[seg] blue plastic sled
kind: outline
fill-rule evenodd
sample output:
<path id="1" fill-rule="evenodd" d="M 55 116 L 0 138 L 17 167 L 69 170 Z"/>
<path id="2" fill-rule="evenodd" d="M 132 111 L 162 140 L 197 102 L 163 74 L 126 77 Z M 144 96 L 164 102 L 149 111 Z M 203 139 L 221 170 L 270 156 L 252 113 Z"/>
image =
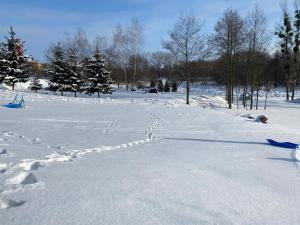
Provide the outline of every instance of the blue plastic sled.
<path id="1" fill-rule="evenodd" d="M 25 102 L 23 97 L 23 93 L 20 99 L 18 101 L 18 92 L 15 97 L 13 102 L 11 103 L 9 103 L 5 105 L 4 106 L 8 108 L 24 108 L 25 106 Z"/>
<path id="2" fill-rule="evenodd" d="M 293 149 L 297 149 L 299 147 L 298 144 L 293 143 L 289 142 L 278 142 L 271 139 L 267 139 L 268 143 L 271 145 L 278 147 Z"/>
<path id="3" fill-rule="evenodd" d="M 4 105 L 5 107 L 10 108 L 23 108 L 24 106 L 24 104 L 22 103 L 11 103 Z"/>

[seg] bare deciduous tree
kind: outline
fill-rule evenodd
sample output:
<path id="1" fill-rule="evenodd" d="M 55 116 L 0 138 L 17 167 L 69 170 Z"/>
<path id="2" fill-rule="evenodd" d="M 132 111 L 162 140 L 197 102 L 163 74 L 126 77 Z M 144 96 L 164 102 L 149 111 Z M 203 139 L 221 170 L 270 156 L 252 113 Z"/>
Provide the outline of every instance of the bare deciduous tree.
<path id="1" fill-rule="evenodd" d="M 130 50 L 129 41 L 127 33 L 121 26 L 122 25 L 118 25 L 113 32 L 113 44 L 112 48 L 114 53 L 113 53 L 116 63 L 117 64 L 121 67 L 124 73 L 124 79 L 126 86 L 127 91 L 128 89 L 128 83 L 127 68 L 129 60 L 130 54 Z"/>
<path id="2" fill-rule="evenodd" d="M 245 32 L 245 23 L 238 13 L 238 12 L 232 9 L 227 9 L 224 14 L 222 18 L 218 20 L 216 24 L 214 29 L 214 33 L 211 40 L 212 47 L 214 51 L 225 58 L 226 70 L 226 97 L 230 109 L 232 108 L 234 88 L 234 84 L 236 64 L 236 57 L 238 52 L 242 50 L 244 46 Z"/>
<path id="3" fill-rule="evenodd" d="M 73 40 L 73 46 L 78 54 L 78 58 L 79 62 L 80 62 L 87 58 L 91 55 L 91 46 L 89 41 L 87 37 L 85 32 L 83 30 L 79 29 L 78 29 L 74 36 Z"/>
<path id="4" fill-rule="evenodd" d="M 267 27 L 267 20 L 263 10 L 260 7 L 258 2 L 253 9 L 249 13 L 247 19 L 247 42 L 249 50 L 250 58 L 250 71 L 251 77 L 250 81 L 251 81 L 250 108 L 251 110 L 253 107 L 253 97 L 255 87 L 256 89 L 256 110 L 258 107 L 258 89 L 259 91 L 258 78 L 259 80 L 257 69 L 257 59 L 258 59 L 257 55 L 265 51 L 268 44 L 269 38 Z"/>
<path id="5" fill-rule="evenodd" d="M 108 47 L 107 38 L 103 36 L 97 35 L 93 42 L 93 49 L 99 49 L 99 51 L 103 54 L 105 52 Z"/>
<path id="6" fill-rule="evenodd" d="M 204 48 L 205 48 L 204 42 L 201 33 L 202 23 L 200 23 L 196 17 L 191 13 L 187 15 L 181 15 L 176 24 L 173 30 L 169 32 L 169 40 L 162 40 L 163 47 L 172 53 L 182 68 L 185 77 L 186 85 L 186 104 L 189 104 L 190 86 L 191 77 L 190 76 L 190 63 L 193 61 L 203 57 L 205 52 Z"/>
<path id="7" fill-rule="evenodd" d="M 131 53 L 134 57 L 133 79 L 133 83 L 132 86 L 136 84 L 137 66 L 137 57 L 138 55 L 141 51 L 144 43 L 143 28 L 138 19 L 134 18 L 133 18 L 129 27 L 128 28 L 127 33 L 128 37 L 128 41 Z"/>
<path id="8" fill-rule="evenodd" d="M 174 64 L 174 57 L 170 53 L 161 51 L 157 51 L 152 53 L 150 58 L 149 60 L 150 62 L 158 73 L 158 74 L 160 77 L 169 75 L 169 73 L 173 64 Z"/>

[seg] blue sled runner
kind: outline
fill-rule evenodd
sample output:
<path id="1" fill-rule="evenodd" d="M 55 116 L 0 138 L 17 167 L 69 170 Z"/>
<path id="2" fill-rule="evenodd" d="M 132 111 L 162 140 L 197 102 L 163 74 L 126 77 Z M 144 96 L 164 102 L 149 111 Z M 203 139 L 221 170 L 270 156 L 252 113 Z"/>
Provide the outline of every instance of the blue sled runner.
<path id="1" fill-rule="evenodd" d="M 297 149 L 299 147 L 298 144 L 293 143 L 289 142 L 278 142 L 271 139 L 267 139 L 267 140 L 269 144 L 277 147 L 288 148 L 293 149 Z"/>

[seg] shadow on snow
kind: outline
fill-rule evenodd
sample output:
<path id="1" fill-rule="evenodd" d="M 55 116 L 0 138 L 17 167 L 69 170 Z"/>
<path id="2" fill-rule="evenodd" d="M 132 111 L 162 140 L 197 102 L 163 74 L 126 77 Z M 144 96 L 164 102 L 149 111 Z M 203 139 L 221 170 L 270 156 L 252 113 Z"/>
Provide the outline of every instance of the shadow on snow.
<path id="1" fill-rule="evenodd" d="M 170 140 L 187 141 L 205 142 L 216 143 L 226 143 L 239 144 L 243 144 L 260 145 L 269 145 L 268 143 L 260 142 L 255 142 L 239 141 L 223 140 L 206 139 L 187 138 L 166 138 L 164 139 Z"/>

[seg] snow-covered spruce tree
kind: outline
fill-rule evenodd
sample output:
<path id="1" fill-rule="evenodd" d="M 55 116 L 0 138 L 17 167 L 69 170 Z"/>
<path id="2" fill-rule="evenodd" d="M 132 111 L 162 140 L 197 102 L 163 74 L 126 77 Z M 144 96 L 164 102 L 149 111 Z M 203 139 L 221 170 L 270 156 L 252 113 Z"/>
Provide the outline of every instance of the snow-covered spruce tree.
<path id="1" fill-rule="evenodd" d="M 7 71 L 8 66 L 7 68 L 6 58 L 5 55 L 6 57 L 6 51 L 4 43 L 0 43 L 0 84 L 3 83 L 4 79 L 7 75 L 8 69 Z"/>
<path id="2" fill-rule="evenodd" d="M 52 57 L 51 59 L 50 57 L 50 63 L 49 68 L 47 71 L 50 75 L 51 76 L 50 81 L 50 89 L 54 91 L 59 91 L 61 92 L 61 96 L 63 96 L 63 92 L 68 89 L 67 88 L 69 84 L 69 79 L 68 66 L 66 62 L 65 61 L 65 51 L 63 47 L 62 47 L 60 43 L 59 43 L 53 48 Z"/>
<path id="3" fill-rule="evenodd" d="M 164 86 L 162 80 L 159 80 L 158 87 L 157 85 L 157 89 L 159 92 L 163 92 L 164 90 Z"/>
<path id="4" fill-rule="evenodd" d="M 38 90 L 42 89 L 42 85 L 39 80 L 37 76 L 35 75 L 32 79 L 30 85 L 30 89 L 36 92 L 36 94 Z"/>
<path id="5" fill-rule="evenodd" d="M 95 53 L 93 58 L 88 59 L 86 63 L 84 65 L 84 71 L 87 76 L 87 84 L 88 86 L 87 91 L 90 95 L 94 93 L 98 93 L 98 98 L 100 97 L 100 93 L 107 94 L 112 94 L 110 85 L 112 82 L 111 76 L 109 71 L 107 71 L 105 61 L 102 56 L 98 48 L 96 48 Z"/>
<path id="6" fill-rule="evenodd" d="M 178 86 L 177 82 L 175 80 L 172 84 L 172 92 L 177 92 Z"/>
<path id="7" fill-rule="evenodd" d="M 29 77 L 28 72 L 28 65 L 26 57 L 24 55 L 24 51 L 23 46 L 24 42 L 21 42 L 21 40 L 17 38 L 15 33 L 12 27 L 10 27 L 9 36 L 10 37 L 6 37 L 6 42 L 4 45 L 4 53 L 3 58 L 1 62 L 1 67 L 2 75 L 4 75 L 3 80 L 3 82 L 12 87 L 13 91 L 16 83 L 21 82 L 25 82 L 27 81 Z"/>
<path id="8" fill-rule="evenodd" d="M 81 92 L 84 82 L 83 78 L 81 74 L 80 66 L 77 62 L 78 56 L 75 48 L 69 48 L 67 52 L 67 72 L 69 75 L 66 79 L 67 85 L 69 90 L 73 92 L 74 92 L 74 97 L 77 97 L 77 92 Z"/>
<path id="9" fill-rule="evenodd" d="M 165 83 L 164 88 L 164 92 L 170 92 L 170 85 L 168 79 Z"/>

